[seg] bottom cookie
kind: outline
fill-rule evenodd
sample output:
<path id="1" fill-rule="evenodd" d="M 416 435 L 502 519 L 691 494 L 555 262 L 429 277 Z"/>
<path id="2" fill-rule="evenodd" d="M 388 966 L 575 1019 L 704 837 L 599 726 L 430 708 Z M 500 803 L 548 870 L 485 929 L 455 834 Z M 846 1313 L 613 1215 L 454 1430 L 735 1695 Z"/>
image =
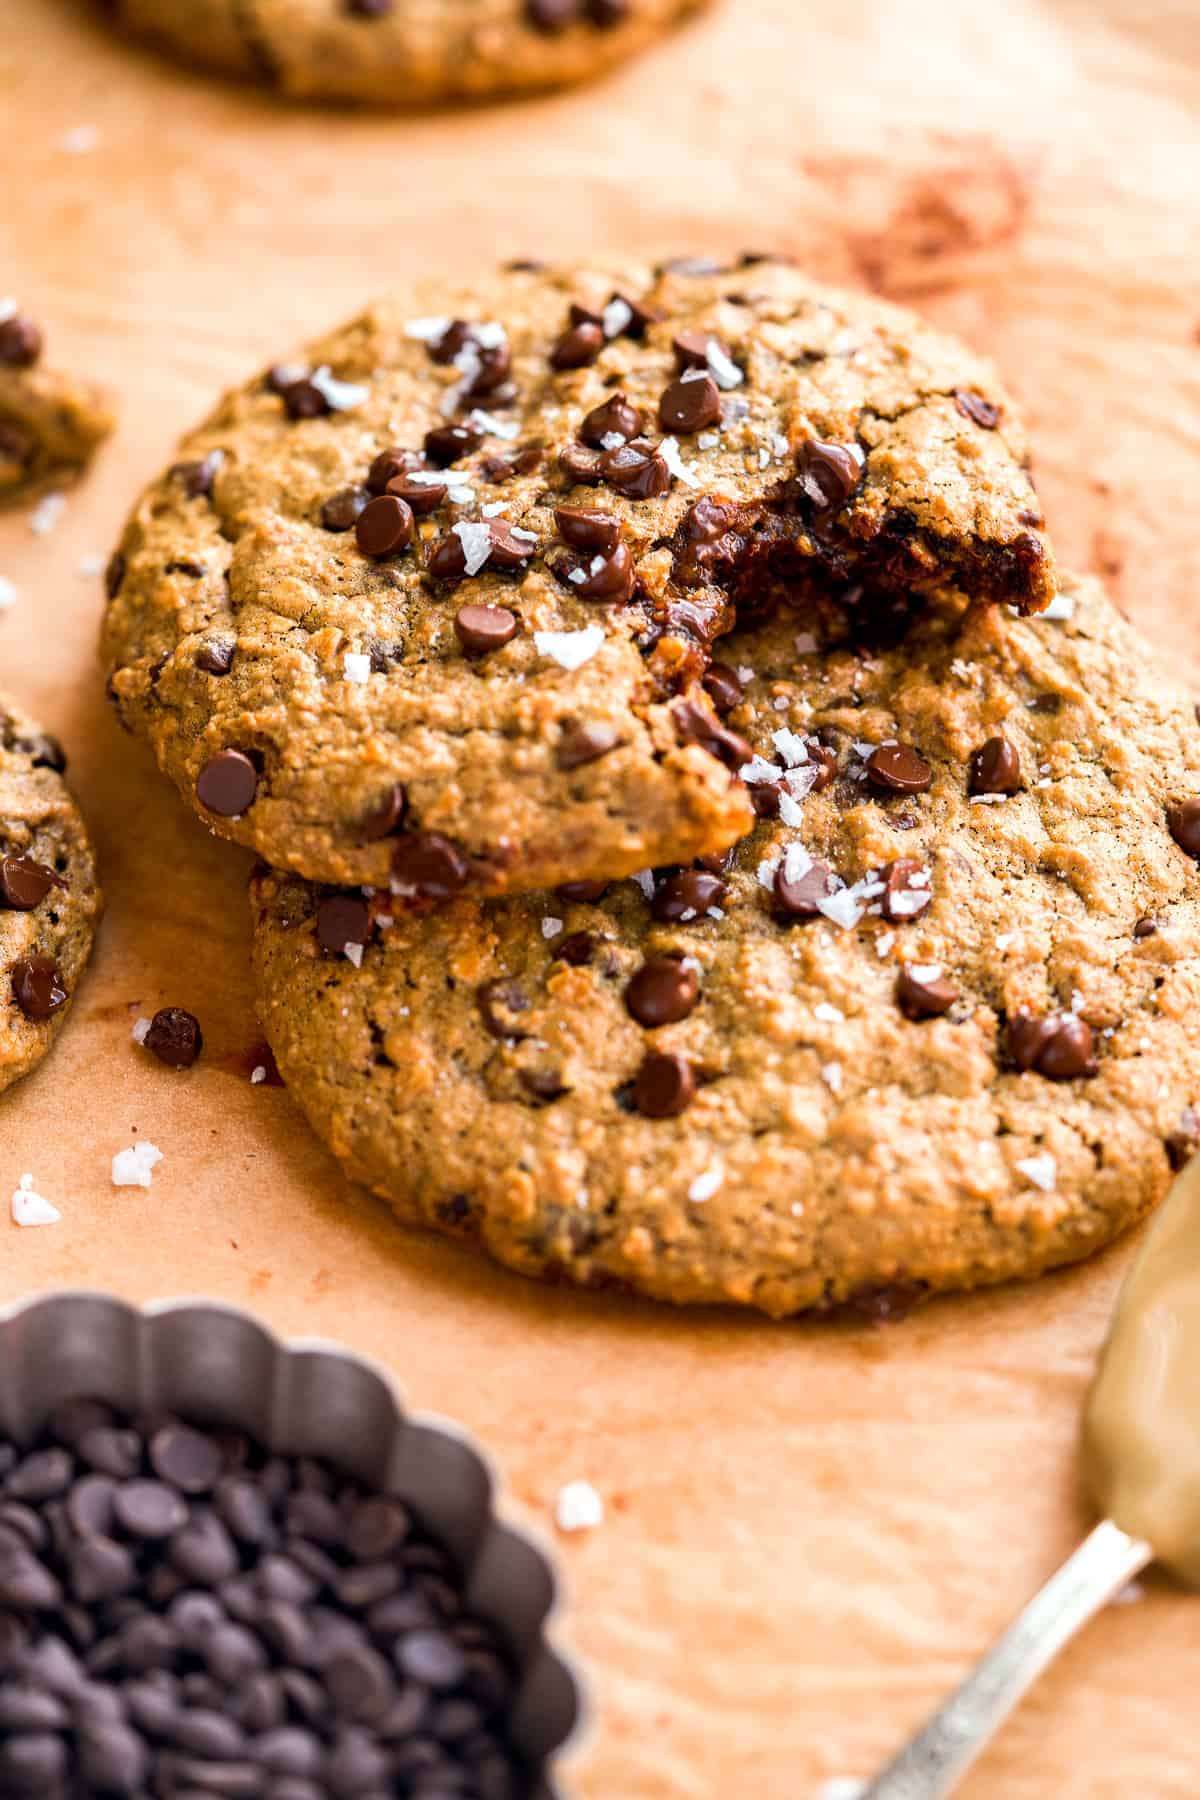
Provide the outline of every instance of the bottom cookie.
<path id="1" fill-rule="evenodd" d="M 890 647 L 815 640 L 794 614 L 732 639 L 725 654 L 742 696 L 728 717 L 757 752 L 745 771 L 761 822 L 726 860 L 593 887 L 405 914 L 387 893 L 328 890 L 263 870 L 254 880 L 255 957 L 260 1014 L 289 1088 L 350 1175 L 386 1195 L 401 1218 L 473 1239 L 501 1262 L 529 1274 L 620 1286 L 675 1302 L 736 1302 L 779 1316 L 895 1292 L 915 1296 L 1035 1274 L 1094 1252 L 1153 1205 L 1200 1133 L 1200 731 L 1191 707 L 1091 581 L 1069 583 L 1057 620 L 1025 621 L 944 601 Z"/>
<path id="2" fill-rule="evenodd" d="M 93 855 L 83 821 L 61 775 L 66 762 L 61 748 L 0 696 L 0 1092 L 34 1068 L 49 1050 L 65 1018 L 89 957 L 102 906 Z"/>

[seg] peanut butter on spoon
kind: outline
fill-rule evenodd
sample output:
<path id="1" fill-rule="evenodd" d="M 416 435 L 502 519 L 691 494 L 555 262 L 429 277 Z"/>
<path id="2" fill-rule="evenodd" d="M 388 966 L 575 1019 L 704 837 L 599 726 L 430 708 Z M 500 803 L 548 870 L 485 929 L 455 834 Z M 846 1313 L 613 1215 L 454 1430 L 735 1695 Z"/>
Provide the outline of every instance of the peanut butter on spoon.
<path id="1" fill-rule="evenodd" d="M 1178 1177 L 1122 1289 L 1085 1409 L 1083 1435 L 1085 1470 L 1090 1492 L 1101 1511 L 1131 1536 L 1149 1543 L 1157 1560 L 1182 1582 L 1200 1588 L 1200 1160 L 1197 1156 Z"/>

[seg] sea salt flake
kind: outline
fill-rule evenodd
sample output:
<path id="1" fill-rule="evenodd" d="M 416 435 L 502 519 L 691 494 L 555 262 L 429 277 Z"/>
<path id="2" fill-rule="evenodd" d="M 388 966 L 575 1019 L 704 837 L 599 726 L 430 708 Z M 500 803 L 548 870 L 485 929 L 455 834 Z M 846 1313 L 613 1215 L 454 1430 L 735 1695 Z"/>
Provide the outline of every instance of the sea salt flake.
<path id="1" fill-rule="evenodd" d="M 569 671 L 574 671 L 592 659 L 603 643 L 605 634 L 601 626 L 590 626 L 575 632 L 534 631 L 534 641 L 539 654 L 548 657 Z"/>
<path id="2" fill-rule="evenodd" d="M 477 522 L 461 521 L 452 528 L 462 544 L 465 560 L 465 572 L 467 576 L 474 576 L 484 567 L 491 553 L 492 545 L 491 529 L 485 524 Z"/>
<path id="3" fill-rule="evenodd" d="M 813 868 L 813 859 L 805 847 L 797 842 L 788 845 L 782 859 L 782 864 L 784 880 L 790 883 L 799 883 Z"/>
<path id="4" fill-rule="evenodd" d="M 758 454 L 758 465 L 759 469 L 765 471 L 770 465 L 772 458 L 770 450 L 765 447 L 760 447 Z"/>
<path id="5" fill-rule="evenodd" d="M 18 1185 L 11 1195 L 11 1215 L 14 1224 L 21 1227 L 34 1227 L 54 1224 L 61 1220 L 61 1213 L 54 1205 L 34 1190 L 32 1173 L 25 1173 L 20 1176 Z"/>
<path id="6" fill-rule="evenodd" d="M 1076 600 L 1074 596 L 1059 592 L 1040 616 L 1044 621 L 1057 622 L 1065 622 L 1073 618 L 1076 608 Z"/>
<path id="7" fill-rule="evenodd" d="M 833 1023 L 844 1022 L 845 1014 L 837 1007 L 827 1002 L 819 1002 L 814 1008 L 814 1017 L 824 1022 Z"/>
<path id="8" fill-rule="evenodd" d="M 823 1782 L 814 1795 L 813 1800 L 861 1800 L 866 1792 L 866 1783 L 855 1778 L 843 1777 L 836 1777 Z"/>
<path id="9" fill-rule="evenodd" d="M 779 798 L 779 817 L 785 825 L 791 828 L 798 828 L 802 825 L 804 818 L 803 810 L 792 794 L 786 791 L 781 791 Z"/>
<path id="10" fill-rule="evenodd" d="M 782 434 L 775 434 L 772 440 L 772 448 L 777 459 L 783 460 L 789 455 L 790 447 L 788 438 Z"/>
<path id="11" fill-rule="evenodd" d="M 510 531 L 512 536 L 530 543 L 538 543 L 538 534 L 520 526 L 513 526 Z M 602 564 L 604 559 L 597 559 Z"/>
<path id="12" fill-rule="evenodd" d="M 625 331 L 633 319 L 633 312 L 628 302 L 616 295 L 604 308 L 601 316 L 603 328 L 606 338 L 615 338 Z"/>
<path id="13" fill-rule="evenodd" d="M 333 376 L 328 367 L 323 365 L 315 370 L 310 377 L 311 384 L 320 392 L 334 411 L 340 412 L 352 410 L 362 404 L 369 397 L 369 385 L 343 381 Z"/>
<path id="14" fill-rule="evenodd" d="M 452 479 L 450 472 L 439 470 L 416 470 L 405 474 L 405 481 L 420 486 L 440 486 L 446 484 L 448 480 Z"/>
<path id="15" fill-rule="evenodd" d="M 40 536 L 49 535 L 56 527 L 66 507 L 66 496 L 58 491 L 46 494 L 35 507 L 29 518 L 29 524 L 31 531 Z"/>
<path id="16" fill-rule="evenodd" d="M 694 487 L 700 485 L 700 479 L 690 467 L 683 462 L 679 449 L 678 442 L 672 435 L 663 439 L 659 445 L 659 451 L 672 475 L 686 484 Z"/>
<path id="17" fill-rule="evenodd" d="M 840 1095 L 843 1090 L 843 1075 L 841 1063 L 834 1061 L 822 1065 L 820 1069 L 821 1078 L 835 1095 Z"/>
<path id="18" fill-rule="evenodd" d="M 485 410 L 475 409 L 471 415 L 471 422 L 490 435 L 499 437 L 505 440 L 510 440 L 519 436 L 520 426 L 516 422 L 504 420 Z"/>
<path id="19" fill-rule="evenodd" d="M 602 434 L 599 446 L 606 451 L 616 450 L 624 444 L 625 440 L 621 433 L 613 431 Z"/>
<path id="20" fill-rule="evenodd" d="M 482 517 L 490 519 L 503 515 L 507 510 L 509 502 L 505 501 L 498 501 L 484 504 L 480 509 Z"/>
<path id="21" fill-rule="evenodd" d="M 112 1157 L 111 1178 L 113 1186 L 139 1186 L 146 1189 L 151 1187 L 152 1171 L 163 1159 L 163 1153 L 153 1144 L 147 1140 L 120 1151 Z"/>
<path id="22" fill-rule="evenodd" d="M 0 611 L 8 610 L 16 604 L 18 597 L 18 591 L 14 583 L 8 578 L 0 576 Z"/>
<path id="23" fill-rule="evenodd" d="M 563 928 L 564 921 L 560 918 L 545 916 L 541 922 L 541 929 L 543 938 L 549 940 L 560 934 Z"/>
<path id="24" fill-rule="evenodd" d="M 703 1171 L 694 1178 L 687 1191 L 688 1200 L 698 1204 L 708 1201 L 718 1192 L 723 1183 L 725 1173 L 723 1165 L 719 1163 Z"/>
<path id="25" fill-rule="evenodd" d="M 1055 1189 L 1057 1174 L 1056 1162 L 1053 1156 L 1048 1153 L 1042 1153 L 1016 1161 L 1016 1167 L 1036 1187 L 1045 1193 L 1052 1193 Z"/>
<path id="26" fill-rule="evenodd" d="M 808 763 L 809 756 L 807 747 L 803 739 L 784 726 L 772 734 L 772 741 L 788 768 L 794 768 Z"/>
<path id="27" fill-rule="evenodd" d="M 371 657 L 367 653 L 346 651 L 343 656 L 343 666 L 346 679 L 352 683 L 363 684 L 368 682 L 371 672 Z"/>
<path id="28" fill-rule="evenodd" d="M 656 886 L 654 874 L 650 868 L 642 871 L 635 872 L 631 878 L 637 883 L 647 901 L 653 900 Z"/>
<path id="29" fill-rule="evenodd" d="M 784 778 L 787 787 L 794 796 L 803 797 L 813 789 L 819 777 L 819 770 L 816 764 L 809 764 L 789 770 Z"/>
<path id="30" fill-rule="evenodd" d="M 995 947 L 1002 952 L 1008 950 L 1017 940 L 1018 934 L 1014 933 L 1003 933 L 997 935 L 994 940 Z"/>
<path id="31" fill-rule="evenodd" d="M 754 679 L 755 675 L 754 669 L 748 665 L 738 665 L 736 669 L 737 676 L 744 686 L 749 683 Z"/>
<path id="32" fill-rule="evenodd" d="M 756 871 L 757 878 L 761 886 L 768 890 L 773 889 L 775 876 L 782 858 L 781 854 L 771 858 L 765 858 L 758 863 Z"/>
<path id="33" fill-rule="evenodd" d="M 347 941 L 343 946 L 343 953 L 346 959 L 356 968 L 362 968 L 364 952 L 364 944 Z"/>
<path id="34" fill-rule="evenodd" d="M 757 754 L 746 764 L 742 765 L 738 772 L 741 779 L 750 784 L 772 783 L 781 779 L 785 772 L 782 767 Z"/>
<path id="35" fill-rule="evenodd" d="M 143 1016 L 138 1018 L 132 1027 L 131 1034 L 133 1041 L 139 1045 L 144 1045 L 152 1027 L 152 1019 Z"/>
<path id="36" fill-rule="evenodd" d="M 408 338 L 428 343 L 437 342 L 445 335 L 451 323 L 450 318 L 435 316 L 409 320 L 405 326 L 405 334 Z"/>
<path id="37" fill-rule="evenodd" d="M 18 303 L 14 297 L 10 296 L 0 297 L 0 323 L 3 323 L 15 316 L 19 311 Z"/>
<path id="38" fill-rule="evenodd" d="M 604 1522 L 604 1508 L 601 1498 L 590 1482 L 575 1480 L 564 1485 L 558 1493 L 555 1505 L 555 1521 L 559 1530 L 565 1533 L 575 1533 L 596 1528 Z"/>
<path id="39" fill-rule="evenodd" d="M 819 897 L 817 901 L 818 910 L 827 918 L 842 929 L 851 929 L 859 923 L 865 909 L 855 887 L 841 889 L 832 895 Z"/>
<path id="40" fill-rule="evenodd" d="M 817 652 L 820 646 L 817 637 L 811 632 L 795 634 L 794 647 L 799 655 L 808 655 Z"/>
<path id="41" fill-rule="evenodd" d="M 895 934 L 890 932 L 882 932 L 876 938 L 875 943 L 876 955 L 881 960 L 887 956 L 895 940 Z"/>
<path id="42" fill-rule="evenodd" d="M 507 333 L 504 325 L 497 321 L 485 321 L 472 326 L 473 336 L 480 347 L 487 349 L 497 349 L 507 341 Z"/>
<path id="43" fill-rule="evenodd" d="M 585 584 L 588 578 L 586 571 L 577 567 L 570 570 L 568 574 L 568 580 L 573 584 L 579 586 Z"/>
<path id="44" fill-rule="evenodd" d="M 715 338 L 710 338 L 706 349 L 706 359 L 709 372 L 719 388 L 728 391 L 736 388 L 744 382 L 743 371 L 733 361 Z"/>
<path id="45" fill-rule="evenodd" d="M 906 963 L 906 970 L 916 981 L 926 984 L 940 979 L 943 973 L 942 965 L 935 963 L 914 963 Z"/>
<path id="46" fill-rule="evenodd" d="M 697 438 L 697 447 L 704 451 L 710 450 L 718 447 L 720 440 L 719 434 L 714 432 L 703 432 Z"/>
<path id="47" fill-rule="evenodd" d="M 260 1064 L 253 1069 L 250 1076 L 250 1081 L 252 1085 L 258 1085 L 264 1083 L 267 1078 L 267 1070 L 265 1066 Z"/>
<path id="48" fill-rule="evenodd" d="M 1001 793 L 985 793 L 971 796 L 968 802 L 972 805 L 998 805 L 1008 800 L 1012 796 Z"/>

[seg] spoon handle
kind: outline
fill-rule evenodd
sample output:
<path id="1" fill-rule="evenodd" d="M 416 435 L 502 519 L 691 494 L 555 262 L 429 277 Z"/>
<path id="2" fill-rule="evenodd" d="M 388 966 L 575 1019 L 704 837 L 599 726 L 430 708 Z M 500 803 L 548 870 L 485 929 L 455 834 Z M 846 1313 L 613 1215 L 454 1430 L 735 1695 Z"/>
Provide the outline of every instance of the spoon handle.
<path id="1" fill-rule="evenodd" d="M 1107 1520 L 1099 1524 L 1037 1594 L 960 1685 L 865 1789 L 860 1800 L 940 1800 L 951 1792 L 1034 1681 L 1079 1628 L 1152 1560 L 1151 1548 Z"/>

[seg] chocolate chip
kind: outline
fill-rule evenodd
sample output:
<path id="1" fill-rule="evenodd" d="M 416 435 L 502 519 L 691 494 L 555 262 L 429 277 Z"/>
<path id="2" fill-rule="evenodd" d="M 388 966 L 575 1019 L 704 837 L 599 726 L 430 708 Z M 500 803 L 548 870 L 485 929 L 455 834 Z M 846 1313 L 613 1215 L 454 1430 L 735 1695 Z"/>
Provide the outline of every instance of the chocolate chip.
<path id="1" fill-rule="evenodd" d="M 338 533 L 347 531 L 354 527 L 370 498 L 367 490 L 361 487 L 346 487 L 331 495 L 322 505 L 320 513 L 320 522 L 327 531 Z"/>
<path id="2" fill-rule="evenodd" d="M 590 452 L 580 445 L 568 444 L 559 454 L 558 461 L 562 472 L 574 483 L 591 486 L 599 485 L 600 479 L 600 456 Z"/>
<path id="3" fill-rule="evenodd" d="M 345 954 L 348 946 L 356 946 L 361 949 L 367 942 L 370 935 L 370 913 L 366 902 L 358 896 L 343 894 L 326 897 L 319 906 L 316 917 L 316 936 L 322 950 L 330 955 L 339 957 Z"/>
<path id="4" fill-rule="evenodd" d="M 565 331 L 552 348 L 549 355 L 550 366 L 557 371 L 569 371 L 587 366 L 594 362 L 606 343 L 601 325 L 583 322 L 570 327 Z"/>
<path id="5" fill-rule="evenodd" d="M 886 864 L 880 873 L 885 888 L 880 900 L 881 913 L 890 923 L 908 923 L 921 915 L 932 902 L 933 895 L 929 868 L 917 858 L 900 858 Z"/>
<path id="6" fill-rule="evenodd" d="M 621 540 L 621 520 L 614 515 L 605 512 L 573 507 L 559 507 L 555 512 L 557 529 L 564 542 L 573 549 L 605 556 L 611 555 L 617 548 Z"/>
<path id="7" fill-rule="evenodd" d="M 996 429 L 1001 417 L 1001 407 L 971 390 L 954 389 L 955 404 L 959 413 L 984 429 L 991 430 Z"/>
<path id="8" fill-rule="evenodd" d="M 636 569 L 632 555 L 625 543 L 619 543 L 610 555 L 569 555 L 555 558 L 551 567 L 556 578 L 580 599 L 611 604 L 626 604 L 632 598 L 636 584 Z"/>
<path id="9" fill-rule="evenodd" d="M 40 1022 L 48 1019 L 66 1003 L 68 996 L 61 976 L 52 958 L 44 955 L 33 955 L 15 962 L 11 978 L 13 998 L 21 1011 L 31 1021 Z"/>
<path id="10" fill-rule="evenodd" d="M 454 532 L 449 532 L 441 537 L 429 552 L 426 562 L 426 571 L 435 580 L 446 582 L 457 582 L 466 576 L 466 551 L 459 535 Z"/>
<path id="11" fill-rule="evenodd" d="M 488 605 L 468 604 L 459 608 L 454 620 L 454 628 L 464 651 L 469 655 L 481 656 L 502 647 L 510 641 L 519 629 L 516 616 L 506 608 Z"/>
<path id="12" fill-rule="evenodd" d="M 166 1065 L 176 1069 L 186 1069 L 192 1067 L 200 1055 L 203 1047 L 203 1036 L 199 1022 L 189 1011 L 178 1007 L 167 1007 L 155 1012 L 144 1040 L 144 1047 Z"/>
<path id="13" fill-rule="evenodd" d="M 732 770 L 737 771 L 753 758 L 753 750 L 745 739 L 722 724 L 703 707 L 692 700 L 683 699 L 676 702 L 672 708 L 672 715 L 683 740 L 700 744 Z"/>
<path id="14" fill-rule="evenodd" d="M 1177 804 L 1167 810 L 1167 822 L 1170 833 L 1177 845 L 1190 857 L 1200 860 L 1200 798 L 1192 798 Z"/>
<path id="15" fill-rule="evenodd" d="M 544 457 L 543 445 L 532 443 L 503 453 L 491 453 L 483 458 L 481 466 L 483 474 L 488 481 L 498 484 L 505 482 L 517 476 L 531 473 L 539 467 Z"/>
<path id="16" fill-rule="evenodd" d="M 597 938 L 585 930 L 566 935 L 554 944 L 554 956 L 574 967 L 582 967 L 589 963 L 597 945 Z"/>
<path id="17" fill-rule="evenodd" d="M 1037 1016 L 1022 1008 L 1009 1021 L 1007 1031 L 1008 1054 L 1018 1070 L 1025 1072 L 1031 1070 L 1051 1079 L 1061 1080 L 1095 1076 L 1098 1068 L 1093 1052 L 1094 1046 L 1093 1034 L 1085 1021 L 1074 1013 L 1064 1012 Z"/>
<path id="18" fill-rule="evenodd" d="M 602 29 L 612 28 L 622 23 L 630 16 L 631 0 L 586 0 L 588 16 L 593 24 Z"/>
<path id="19" fill-rule="evenodd" d="M 448 1634 L 436 1631 L 416 1631 L 403 1638 L 397 1649 L 397 1663 L 406 1676 L 436 1691 L 455 1687 L 461 1682 L 467 1670 L 463 1651 Z"/>
<path id="20" fill-rule="evenodd" d="M 958 991 L 948 980 L 933 971 L 926 972 L 918 965 L 902 967 L 898 976 L 896 986 L 896 1000 L 901 1011 L 909 1020 L 918 1021 L 944 1015 L 958 998 Z"/>
<path id="21" fill-rule="evenodd" d="M 529 1010 L 531 1002 L 525 992 L 515 980 L 503 977 L 483 983 L 476 991 L 476 1000 L 485 1026 L 491 1035 L 502 1041 L 516 1042 L 529 1035 L 513 1022 L 515 1017 Z"/>
<path id="22" fill-rule="evenodd" d="M 726 896 L 727 884 L 717 875 L 698 869 L 685 869 L 667 878 L 657 886 L 651 905 L 652 916 L 660 922 L 674 923 L 704 916 L 712 906 L 719 906 Z"/>
<path id="23" fill-rule="evenodd" d="M 197 648 L 194 659 L 194 666 L 202 672 L 217 677 L 222 677 L 229 674 L 233 666 L 236 644 L 233 639 L 223 638 L 206 640 Z"/>
<path id="24" fill-rule="evenodd" d="M 459 423 L 435 427 L 426 434 L 424 441 L 425 452 L 431 461 L 439 468 L 451 466 L 476 449 L 482 441 L 483 433 L 474 426 Z"/>
<path id="25" fill-rule="evenodd" d="M 237 817 L 244 813 L 254 801 L 258 784 L 258 776 L 254 764 L 243 752 L 230 748 L 219 752 L 208 761 L 202 769 L 196 783 L 197 798 L 206 809 L 222 817 Z"/>
<path id="26" fill-rule="evenodd" d="M 392 835 L 403 821 L 407 811 L 407 792 L 402 783 L 394 782 L 385 791 L 375 808 L 365 816 L 360 827 L 360 834 L 367 841 L 377 841 Z"/>
<path id="27" fill-rule="evenodd" d="M 865 766 L 870 784 L 878 790 L 889 793 L 912 794 L 928 791 L 932 783 L 932 770 L 923 757 L 912 747 L 903 743 L 880 745 L 867 756 Z"/>
<path id="28" fill-rule="evenodd" d="M 372 499 L 359 515 L 355 526 L 356 544 L 364 554 L 375 559 L 382 559 L 398 553 L 411 543 L 415 527 L 413 511 L 403 500 L 391 493 Z"/>
<path id="29" fill-rule="evenodd" d="M 814 859 L 799 873 L 789 872 L 789 858 L 785 855 L 776 869 L 773 884 L 774 909 L 778 917 L 786 919 L 806 919 L 818 917 L 820 910 L 819 902 L 838 891 L 839 883 L 831 868 L 822 861 Z"/>
<path id="30" fill-rule="evenodd" d="M 817 793 L 829 786 L 838 769 L 838 753 L 833 747 L 823 744 L 813 737 L 806 740 L 810 766 L 814 771 L 814 778 L 809 789 L 809 793 Z M 902 824 L 907 815 L 894 815 L 891 822 L 895 828 L 913 829 L 918 822 L 915 818 Z"/>
<path id="31" fill-rule="evenodd" d="M 492 567 L 508 571 L 522 568 L 532 557 L 538 546 L 523 529 L 515 527 L 504 519 L 494 519 L 488 522 L 491 544 L 488 560 Z"/>
<path id="32" fill-rule="evenodd" d="M 628 983 L 625 992 L 626 1007 L 632 1017 L 644 1027 L 653 1028 L 684 1019 L 691 1013 L 699 999 L 699 983 L 695 972 L 673 957 L 649 958 Z"/>
<path id="33" fill-rule="evenodd" d="M 642 1062 L 633 1084 L 632 1098 L 635 1109 L 645 1118 L 662 1119 L 682 1114 L 694 1097 L 696 1088 L 695 1076 L 691 1067 L 682 1057 L 673 1054 L 651 1053 Z"/>
<path id="34" fill-rule="evenodd" d="M 469 871 L 467 861 L 451 840 L 435 832 L 410 832 L 398 839 L 393 856 L 393 889 L 402 897 L 443 901 L 458 892 L 466 882 Z"/>
<path id="35" fill-rule="evenodd" d="M 27 855 L 0 857 L 0 907 L 21 911 L 32 911 L 42 902 L 52 889 L 63 885 L 55 871 Z"/>
<path id="36" fill-rule="evenodd" d="M 391 483 L 424 468 L 425 458 L 422 453 L 394 445 L 378 453 L 371 463 L 366 478 L 365 485 L 370 495 L 381 496 L 388 491 Z"/>
<path id="37" fill-rule="evenodd" d="M 691 369 L 703 369 L 707 367 L 709 345 L 716 341 L 709 332 L 696 329 L 688 329 L 673 336 L 672 345 L 678 369 L 681 373 Z"/>
<path id="38" fill-rule="evenodd" d="M 292 382 L 282 390 L 282 398 L 286 412 L 293 421 L 308 420 L 327 415 L 332 409 L 327 396 L 306 376 Z"/>
<path id="39" fill-rule="evenodd" d="M 218 1445 L 212 1436 L 181 1424 L 170 1424 L 159 1429 L 150 1440 L 148 1451 L 150 1463 L 159 1478 L 188 1494 L 198 1494 L 210 1491 L 221 1473 L 222 1459 Z"/>
<path id="40" fill-rule="evenodd" d="M 477 344 L 476 326 L 467 321 L 456 319 L 451 322 L 443 333 L 428 344 L 428 354 L 434 363 L 445 366 L 451 364 L 468 345 L 473 346 Z"/>
<path id="41" fill-rule="evenodd" d="M 561 770 L 569 770 L 591 763 L 608 754 L 620 745 L 621 737 L 618 728 L 609 722 L 596 720 L 577 723 L 565 727 L 556 749 L 556 763 Z"/>
<path id="42" fill-rule="evenodd" d="M 1164 1140 L 1164 1146 L 1171 1169 L 1177 1173 L 1195 1154 L 1200 1138 L 1200 1116 L 1192 1106 L 1185 1106 L 1180 1114 L 1177 1127 Z"/>
<path id="43" fill-rule="evenodd" d="M 0 322 L 0 365 L 12 367 L 31 367 L 38 361 L 44 346 L 43 334 L 37 324 L 29 316 L 19 313 L 14 313 Z"/>
<path id="44" fill-rule="evenodd" d="M 656 447 L 644 440 L 635 440 L 601 454 L 598 465 L 599 478 L 621 492 L 636 498 L 650 498 L 669 491 L 672 479 L 669 466 Z"/>
<path id="45" fill-rule="evenodd" d="M 971 795 L 990 794 L 1012 794 L 1020 790 L 1022 783 L 1020 757 L 1016 746 L 1001 734 L 988 740 L 973 753 L 970 762 L 968 788 Z"/>
<path id="46" fill-rule="evenodd" d="M 1158 920 L 1152 916 L 1146 915 L 1136 921 L 1133 930 L 1133 937 L 1138 940 L 1144 939 L 1157 934 L 1160 928 Z"/>
<path id="47" fill-rule="evenodd" d="M 607 892 L 610 884 L 603 880 L 569 882 L 562 884 L 556 889 L 557 895 L 566 903 L 594 903 L 602 899 Z"/>
<path id="48" fill-rule="evenodd" d="M 216 449 L 206 454 L 202 459 L 178 463 L 171 468 L 170 476 L 180 483 L 186 497 L 197 498 L 210 496 L 217 475 L 225 459 L 224 450 Z"/>
<path id="49" fill-rule="evenodd" d="M 545 35 L 557 35 L 578 22 L 581 16 L 582 0 L 525 0 L 525 16 L 532 27 Z"/>
<path id="50" fill-rule="evenodd" d="M 169 1537 L 188 1521 L 188 1507 L 174 1488 L 157 1481 L 142 1478 L 115 1488 L 113 1510 L 117 1521 L 124 1531 L 134 1537 L 153 1540 Z"/>
<path id="51" fill-rule="evenodd" d="M 803 494 L 819 512 L 838 510 L 852 497 L 862 477 L 863 457 L 857 446 L 853 447 L 813 438 L 801 446 L 797 454 L 798 477 Z"/>
<path id="52" fill-rule="evenodd" d="M 740 704 L 744 691 L 741 679 L 733 667 L 719 662 L 713 662 L 703 677 L 702 684 L 719 715 L 723 716 Z"/>
<path id="53" fill-rule="evenodd" d="M 721 415 L 720 391 L 709 375 L 697 376 L 674 381 L 660 397 L 658 413 L 659 423 L 669 433 L 687 434 L 703 430 L 719 422 Z"/>
<path id="54" fill-rule="evenodd" d="M 616 435 L 627 443 L 642 433 L 645 421 L 643 412 L 631 403 L 622 392 L 616 392 L 588 413 L 581 423 L 578 435 L 583 443 L 595 449 L 606 449 L 612 447 L 605 441 Z"/>
<path id="55" fill-rule="evenodd" d="M 449 490 L 447 484 L 439 482 L 414 482 L 411 477 L 400 475 L 389 482 L 387 491 L 408 506 L 415 515 L 424 517 L 437 510 L 446 500 Z"/>

